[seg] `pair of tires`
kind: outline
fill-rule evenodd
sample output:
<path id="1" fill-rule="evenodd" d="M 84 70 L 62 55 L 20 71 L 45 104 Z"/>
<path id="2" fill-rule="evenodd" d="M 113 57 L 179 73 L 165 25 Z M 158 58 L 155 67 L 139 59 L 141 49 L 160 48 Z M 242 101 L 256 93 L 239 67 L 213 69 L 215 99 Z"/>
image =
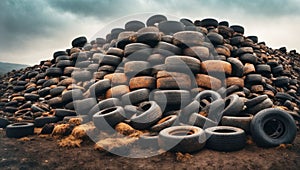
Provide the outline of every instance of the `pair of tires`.
<path id="1" fill-rule="evenodd" d="M 226 152 L 239 150 L 245 147 L 246 141 L 246 136 L 243 130 L 238 128 L 226 126 L 218 126 L 209 128 L 204 130 L 198 127 L 192 126 L 173 126 L 160 131 L 158 139 L 158 143 L 161 148 L 165 150 L 168 150 L 176 152 L 185 152 L 183 153 L 190 152 L 188 153 L 199 151 L 205 146 L 210 149 L 221 151 L 226 151 Z"/>

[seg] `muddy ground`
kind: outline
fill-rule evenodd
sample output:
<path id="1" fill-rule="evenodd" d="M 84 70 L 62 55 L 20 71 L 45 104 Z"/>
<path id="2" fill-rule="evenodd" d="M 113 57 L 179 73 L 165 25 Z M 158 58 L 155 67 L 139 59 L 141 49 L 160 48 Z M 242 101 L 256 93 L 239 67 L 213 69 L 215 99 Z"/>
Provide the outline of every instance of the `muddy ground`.
<path id="1" fill-rule="evenodd" d="M 241 151 L 227 153 L 214 151 L 205 149 L 197 153 L 192 154 L 192 157 L 184 157 L 185 159 L 178 159 L 179 157 L 174 153 L 166 153 L 153 157 L 142 159 L 138 159 L 122 157 L 110 154 L 106 152 L 102 152 L 94 150 L 94 142 L 90 140 L 84 140 L 80 148 L 62 148 L 57 145 L 57 139 L 49 138 L 43 138 L 36 136 L 30 136 L 30 141 L 19 141 L 21 140 L 6 138 L 4 130 L 0 130 L 0 169 L 114 169 L 199 169 L 299 169 L 300 165 L 300 133 L 298 132 L 297 137 L 292 145 L 286 148 L 282 147 L 272 148 L 267 149 L 258 147 L 253 144 L 249 144 Z"/>

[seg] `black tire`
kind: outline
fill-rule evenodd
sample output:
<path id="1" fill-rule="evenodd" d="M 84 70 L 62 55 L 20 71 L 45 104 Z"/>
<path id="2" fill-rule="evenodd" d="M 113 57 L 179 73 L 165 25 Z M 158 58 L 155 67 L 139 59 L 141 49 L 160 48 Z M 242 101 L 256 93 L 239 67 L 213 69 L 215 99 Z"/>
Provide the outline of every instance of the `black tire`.
<path id="1" fill-rule="evenodd" d="M 73 66 L 73 62 L 69 60 L 61 60 L 57 62 L 56 67 L 61 68 L 62 68 L 62 69 L 66 67 Z"/>
<path id="2" fill-rule="evenodd" d="M 141 89 L 140 89 L 132 91 L 126 94 L 121 97 L 122 103 L 124 105 L 135 105 L 147 100 L 149 100 L 149 98 L 150 90 L 145 88 Z"/>
<path id="3" fill-rule="evenodd" d="M 92 120 L 93 115 L 98 112 L 105 109 L 116 106 L 121 106 L 121 103 L 119 99 L 115 98 L 110 98 L 103 100 L 99 102 L 92 108 L 91 109 L 88 113 L 89 116 Z"/>
<path id="4" fill-rule="evenodd" d="M 284 70 L 283 65 L 279 65 L 275 67 L 272 67 L 272 73 L 275 75 L 280 75 L 283 71 Z"/>
<path id="5" fill-rule="evenodd" d="M 83 94 L 81 90 L 79 89 L 72 89 L 74 90 L 70 90 L 62 93 L 62 102 L 65 104 L 70 103 L 70 102 L 83 99 Z"/>
<path id="6" fill-rule="evenodd" d="M 11 124 L 7 126 L 6 127 L 6 136 L 9 138 L 19 138 L 34 134 L 34 124 L 32 123 L 13 123 L 15 124 Z"/>
<path id="7" fill-rule="evenodd" d="M 221 21 L 220 23 L 219 21 L 219 26 L 224 26 L 229 27 L 229 22 L 227 21 Z"/>
<path id="8" fill-rule="evenodd" d="M 76 116 L 76 112 L 74 110 L 62 109 L 54 109 L 55 116 L 62 118 L 66 117 L 67 116 Z"/>
<path id="9" fill-rule="evenodd" d="M 167 17 L 163 15 L 161 15 L 157 14 L 159 15 L 154 15 L 148 18 L 146 22 L 146 25 L 149 26 L 155 26 L 155 25 L 160 23 L 161 22 L 167 21 Z"/>
<path id="10" fill-rule="evenodd" d="M 124 114 L 125 116 L 124 109 L 120 106 L 115 106 L 113 107 L 107 108 L 100 111 L 93 115 L 93 121 L 98 130 L 110 131 L 113 130 L 114 126 L 121 122 L 125 120 Z"/>
<path id="11" fill-rule="evenodd" d="M 247 36 L 247 38 L 252 40 L 254 43 L 258 43 L 258 37 L 256 36 Z"/>
<path id="12" fill-rule="evenodd" d="M 275 98 L 283 101 L 287 100 L 294 101 L 295 98 L 292 96 L 286 93 L 282 92 L 278 92 L 277 94 L 276 92 Z"/>
<path id="13" fill-rule="evenodd" d="M 35 118 L 34 122 L 34 126 L 37 127 L 42 127 L 46 124 L 51 123 L 57 123 L 60 119 L 58 117 L 54 116 L 49 116 L 47 117 L 39 117 Z"/>
<path id="14" fill-rule="evenodd" d="M 155 47 L 160 40 L 161 42 L 161 34 L 158 32 L 147 32 L 143 33 L 137 34 L 136 41 L 138 43 L 143 43 L 148 45 L 152 47 Z"/>
<path id="15" fill-rule="evenodd" d="M 139 109 L 144 112 L 140 113 L 137 113 L 132 116 L 130 120 L 130 124 L 133 128 L 138 129 L 146 129 L 150 127 L 158 121 L 161 117 L 162 116 L 162 112 L 159 106 L 156 102 L 152 101 L 147 101 L 149 102 L 144 102 L 140 104 Z"/>
<path id="16" fill-rule="evenodd" d="M 234 30 L 236 32 L 242 34 L 244 34 L 244 27 L 237 25 L 233 25 L 229 27 Z"/>
<path id="17" fill-rule="evenodd" d="M 80 37 L 78 37 L 73 40 L 72 41 L 71 43 L 73 47 L 83 47 L 87 42 L 87 38 L 82 36 Z"/>
<path id="18" fill-rule="evenodd" d="M 60 77 L 63 73 L 61 69 L 62 68 L 51 67 L 53 68 L 48 68 L 46 71 L 46 76 L 55 77 Z"/>
<path id="19" fill-rule="evenodd" d="M 128 31 L 133 31 L 135 32 L 139 30 L 140 29 L 145 27 L 145 24 L 143 22 L 135 20 L 131 21 L 130 21 L 125 24 L 125 30 Z"/>
<path id="20" fill-rule="evenodd" d="M 198 113 L 192 113 L 190 117 L 188 123 L 190 125 L 196 126 L 201 128 L 204 129 L 211 127 L 219 125 L 218 124 L 218 122 L 215 122 L 202 115 Z"/>
<path id="21" fill-rule="evenodd" d="M 98 97 L 104 94 L 105 94 L 106 91 L 110 88 L 111 88 L 112 84 L 111 86 L 111 81 L 108 79 L 104 79 L 100 80 L 95 83 L 89 87 L 90 98 L 91 97 Z"/>
<path id="22" fill-rule="evenodd" d="M 82 115 L 87 115 L 92 108 L 97 104 L 97 102 L 96 98 L 88 98 L 86 99 L 85 99 L 73 101 L 74 107 L 77 114 Z"/>
<path id="23" fill-rule="evenodd" d="M 220 124 L 223 126 L 230 126 L 240 128 L 244 130 L 246 134 L 249 134 L 250 132 L 250 125 L 252 118 L 253 120 L 253 115 L 249 114 L 245 114 L 247 115 L 231 116 L 223 116 Z"/>
<path id="24" fill-rule="evenodd" d="M 194 24 L 191 20 L 186 18 L 182 18 L 181 20 L 180 18 L 180 22 L 182 22 L 186 27 L 189 26 L 194 26 Z"/>
<path id="25" fill-rule="evenodd" d="M 151 75 L 150 64 L 148 62 L 144 61 L 131 61 L 126 63 L 125 62 L 124 68 L 124 72 L 127 76 L 131 78 L 131 77 L 144 75 L 146 76 Z"/>
<path id="26" fill-rule="evenodd" d="M 247 108 L 255 107 L 256 105 L 262 102 L 268 98 L 268 96 L 266 95 L 262 95 L 258 96 L 254 98 L 250 99 L 245 102 L 245 106 L 247 106 Z"/>
<path id="27" fill-rule="evenodd" d="M 38 100 L 40 96 L 37 94 L 29 93 L 25 93 L 24 96 L 25 100 L 28 101 L 37 101 Z"/>
<path id="28" fill-rule="evenodd" d="M 239 128 L 227 126 L 215 126 L 217 127 L 213 127 L 205 129 L 207 139 L 206 143 L 206 147 L 213 150 L 222 151 L 227 152 L 240 150 L 244 148 L 246 144 L 246 136 L 244 130 Z"/>
<path id="29" fill-rule="evenodd" d="M 84 69 L 88 67 L 92 62 L 90 61 L 77 61 L 75 65 L 77 68 L 81 68 Z M 77 71 L 76 69 L 75 71 Z"/>
<path id="30" fill-rule="evenodd" d="M 105 55 L 99 59 L 99 64 L 101 65 L 105 65 L 118 66 L 120 63 L 122 59 L 120 57 L 112 55 Z"/>
<path id="31" fill-rule="evenodd" d="M 271 108 L 273 105 L 273 103 L 271 99 L 267 98 L 267 99 L 258 104 L 254 107 L 247 108 L 245 111 L 245 113 L 249 113 L 254 115 L 260 111 L 264 109 Z"/>
<path id="32" fill-rule="evenodd" d="M 124 51 L 124 57 L 130 56 L 129 55 L 137 52 L 140 51 L 146 50 L 152 48 L 148 45 L 143 43 L 133 43 L 126 45 Z"/>
<path id="33" fill-rule="evenodd" d="M 106 52 L 107 55 L 113 55 L 121 57 L 123 57 L 124 53 L 124 50 L 123 50 L 119 48 L 110 47 Z"/>
<path id="34" fill-rule="evenodd" d="M 66 88 L 65 86 L 59 86 L 55 88 L 54 88 L 49 91 L 49 94 L 53 97 L 55 97 L 61 95 L 62 93 Z"/>
<path id="35" fill-rule="evenodd" d="M 243 110 L 244 104 L 244 102 L 238 95 L 234 94 L 232 95 L 231 95 L 225 98 L 225 107 L 223 113 L 223 115 L 230 116 L 240 115 L 242 110 Z"/>
<path id="36" fill-rule="evenodd" d="M 160 131 L 158 141 L 160 147 L 165 150 L 168 151 L 178 152 L 189 153 L 195 152 L 201 150 L 205 145 L 206 138 L 205 133 L 201 128 L 193 126 L 174 126 L 167 128 Z"/>
<path id="37" fill-rule="evenodd" d="M 82 82 L 91 80 L 92 78 L 91 72 L 84 70 L 80 70 L 82 71 L 73 71 L 71 75 L 72 75 L 72 79 L 73 77 L 75 81 L 78 82 Z"/>
<path id="38" fill-rule="evenodd" d="M 53 53 L 53 58 L 55 59 L 59 56 L 69 55 L 68 54 L 66 51 L 57 51 Z"/>
<path id="39" fill-rule="evenodd" d="M 55 97 L 50 99 L 46 102 L 48 103 L 50 107 L 54 108 L 58 108 L 63 107 L 64 103 L 62 102 L 62 98 L 60 97 Z"/>
<path id="40" fill-rule="evenodd" d="M 265 64 L 258 64 L 260 65 L 256 65 L 255 70 L 256 68 L 256 72 L 259 74 L 263 74 L 261 75 L 265 76 L 269 77 L 271 73 L 271 67 L 269 65 Z"/>
<path id="41" fill-rule="evenodd" d="M 0 128 L 7 128 L 5 127 L 11 123 L 7 120 L 8 119 L 2 118 L 0 117 Z"/>
<path id="42" fill-rule="evenodd" d="M 290 115 L 286 112 L 282 110 L 273 108 L 269 108 L 271 109 L 266 109 L 261 111 L 256 114 L 251 122 L 251 132 L 253 139 L 258 146 L 265 147 L 274 147 L 279 145 L 282 144 L 292 143 L 296 136 L 297 132 L 297 128 L 294 120 L 291 115 Z"/>
<path id="43" fill-rule="evenodd" d="M 217 20 L 212 18 L 206 18 L 202 20 L 201 19 L 200 26 L 205 27 L 212 27 L 210 26 L 217 28 L 219 24 Z"/>
<path id="44" fill-rule="evenodd" d="M 214 101 L 222 98 L 219 93 L 215 92 L 217 91 L 209 90 L 206 90 L 202 91 L 196 95 L 197 96 L 193 99 L 196 100 L 199 102 L 204 99 L 208 99 L 208 101 L 212 102 Z"/>
<path id="45" fill-rule="evenodd" d="M 217 33 L 210 32 L 212 33 L 207 34 L 207 38 L 209 39 L 212 44 L 216 46 L 216 45 L 220 45 L 224 44 L 224 40 L 223 36 Z"/>
<path id="46" fill-rule="evenodd" d="M 185 72 L 183 73 L 188 72 L 188 73 L 192 72 L 195 74 L 199 73 L 200 71 L 200 62 L 198 59 L 187 56 L 170 56 L 165 59 L 165 64 L 168 71 Z"/>
<path id="47" fill-rule="evenodd" d="M 248 53 L 247 53 L 245 54 L 244 54 L 239 57 L 240 61 L 241 61 L 245 64 L 246 63 L 250 63 L 255 65 L 256 64 L 258 59 L 257 58 L 257 57 L 252 54 Z"/>
<path id="48" fill-rule="evenodd" d="M 160 41 L 156 47 L 154 47 L 158 50 L 165 50 L 167 52 L 173 53 L 173 54 L 177 55 L 181 54 L 181 48 L 178 47 L 170 43 L 166 42 Z M 169 55 L 171 55 L 170 53 Z"/>
<path id="49" fill-rule="evenodd" d="M 273 79 L 273 84 L 277 87 L 287 87 L 289 84 L 290 78 L 286 76 L 280 76 L 282 77 L 277 77 L 274 81 Z"/>
<path id="50" fill-rule="evenodd" d="M 250 74 L 246 76 L 245 81 L 245 85 L 247 86 L 251 85 L 249 86 L 254 85 L 258 85 L 262 84 L 262 76 L 259 74 Z"/>
<path id="51" fill-rule="evenodd" d="M 166 35 L 172 35 L 176 33 L 177 32 L 184 31 L 184 24 L 180 22 L 176 21 L 163 21 L 165 22 L 160 22 L 158 25 L 159 30 L 165 34 Z"/>
<path id="52" fill-rule="evenodd" d="M 51 87 L 50 89 L 50 87 L 46 87 L 44 88 L 43 88 L 39 90 L 38 89 L 38 93 L 40 97 L 44 97 L 50 94 Z"/>
<path id="53" fill-rule="evenodd" d="M 156 124 L 149 129 L 152 131 L 158 132 L 161 131 L 161 130 L 166 128 L 172 126 L 177 119 L 178 116 L 176 115 L 171 115 L 167 116 L 158 121 L 157 124 Z"/>
<path id="54" fill-rule="evenodd" d="M 156 101 L 159 106 L 163 109 L 170 110 L 168 109 L 174 110 L 178 110 L 185 107 L 186 105 L 190 103 L 191 99 L 190 94 L 190 92 L 186 90 L 162 90 L 158 91 L 155 91 L 154 94 L 154 101 Z"/>

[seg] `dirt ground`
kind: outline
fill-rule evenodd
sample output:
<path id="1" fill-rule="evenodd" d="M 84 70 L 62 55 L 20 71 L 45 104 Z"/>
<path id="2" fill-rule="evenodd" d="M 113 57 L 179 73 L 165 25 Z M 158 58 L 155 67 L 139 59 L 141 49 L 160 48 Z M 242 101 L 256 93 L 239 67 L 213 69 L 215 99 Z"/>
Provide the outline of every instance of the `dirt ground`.
<path id="1" fill-rule="evenodd" d="M 255 144 L 249 144 L 241 151 L 227 153 L 214 151 L 205 149 L 197 153 L 193 153 L 191 159 L 179 160 L 175 153 L 166 153 L 148 158 L 140 159 L 129 158 L 117 156 L 106 152 L 102 152 L 94 150 L 94 142 L 90 140 L 84 140 L 80 148 L 62 148 L 57 145 L 56 139 L 50 138 L 43 138 L 36 136 L 30 136 L 30 141 L 23 141 L 7 138 L 4 130 L 0 130 L 0 169 L 87 169 L 172 169 L 299 169 L 300 165 L 300 133 L 298 132 L 297 137 L 292 146 L 285 148 L 281 147 L 265 149 L 255 146 Z"/>

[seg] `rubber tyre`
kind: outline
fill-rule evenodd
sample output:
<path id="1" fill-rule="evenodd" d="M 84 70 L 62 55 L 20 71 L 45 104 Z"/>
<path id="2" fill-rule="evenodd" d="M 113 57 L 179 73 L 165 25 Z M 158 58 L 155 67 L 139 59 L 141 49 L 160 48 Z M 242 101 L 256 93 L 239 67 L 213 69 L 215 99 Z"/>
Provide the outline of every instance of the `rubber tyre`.
<path id="1" fill-rule="evenodd" d="M 0 128 L 7 128 L 5 127 L 11 123 L 6 119 L 4 118 L 0 118 Z"/>
<path id="2" fill-rule="evenodd" d="M 211 120 L 206 117 L 201 115 L 202 114 L 196 113 L 192 113 L 190 117 L 188 123 L 190 125 L 196 126 L 201 128 L 204 129 L 215 126 L 219 125 L 218 124 L 218 123 Z"/>
<path id="3" fill-rule="evenodd" d="M 245 107 L 246 105 L 248 109 L 249 108 L 255 106 L 260 103 L 267 99 L 269 97 L 266 95 L 261 95 L 254 98 L 250 99 L 248 99 L 245 103 Z"/>
<path id="4" fill-rule="evenodd" d="M 150 128 L 151 132 L 152 131 L 158 132 L 161 131 L 161 130 L 166 128 L 172 126 L 177 119 L 178 116 L 176 115 L 170 115 L 168 116 L 167 116 L 158 121 L 155 125 Z"/>
<path id="5" fill-rule="evenodd" d="M 200 62 L 198 59 L 190 57 L 191 56 L 170 56 L 165 59 L 165 61 L 166 67 L 168 71 L 185 72 L 183 73 L 188 72 L 188 73 L 192 72 L 195 74 L 199 73 L 200 71 Z"/>
<path id="6" fill-rule="evenodd" d="M 184 24 L 180 22 L 176 21 L 163 21 L 165 22 L 160 22 L 158 25 L 159 30 L 165 34 L 166 35 L 172 35 L 176 33 L 177 32 L 184 31 Z"/>
<path id="7" fill-rule="evenodd" d="M 46 76 L 55 77 L 60 77 L 63 73 L 61 68 L 51 67 L 53 68 L 48 68 L 46 71 Z"/>
<path id="8" fill-rule="evenodd" d="M 87 41 L 86 37 L 82 37 L 84 36 L 76 38 L 73 40 L 72 39 L 71 45 L 72 43 L 72 47 L 83 47 L 87 42 Z"/>
<path id="9" fill-rule="evenodd" d="M 120 100 L 116 98 L 107 98 L 109 99 L 102 100 L 97 104 L 91 108 L 89 112 L 88 113 L 89 116 L 92 120 L 93 115 L 98 112 L 105 109 L 116 106 L 121 106 L 122 104 Z"/>
<path id="10" fill-rule="evenodd" d="M 74 90 L 70 90 L 62 93 L 62 102 L 65 104 L 70 103 L 70 102 L 83 99 L 83 94 L 81 90 L 79 89 L 72 89 Z"/>
<path id="11" fill-rule="evenodd" d="M 291 115 L 290 115 L 286 112 L 282 110 L 273 108 L 269 108 L 271 109 L 266 109 L 261 111 L 256 114 L 251 122 L 251 132 L 253 139 L 258 146 L 265 147 L 275 147 L 281 144 L 283 144 L 292 143 L 296 136 L 297 132 L 297 128 L 294 120 Z M 268 125 L 273 128 L 278 128 L 275 130 L 283 130 L 283 132 L 280 132 L 276 131 L 272 134 L 273 136 L 276 132 L 281 134 L 272 137 L 271 134 L 268 134 L 270 129 L 266 129 L 266 127 Z M 273 121 L 277 121 L 279 123 L 277 127 L 273 127 L 277 125 L 274 124 L 267 124 L 270 123 L 275 122 Z"/>
<path id="12" fill-rule="evenodd" d="M 155 25 L 160 23 L 161 22 L 167 21 L 167 17 L 163 15 L 154 15 L 150 17 L 149 17 L 146 22 L 146 25 L 149 26 L 155 26 Z"/>
<path id="13" fill-rule="evenodd" d="M 122 104 L 125 105 L 135 105 L 147 100 L 149 100 L 149 97 L 150 93 L 149 89 L 144 88 L 142 89 L 135 90 L 125 94 L 121 97 Z"/>
<path id="14" fill-rule="evenodd" d="M 89 92 L 91 97 L 98 97 L 106 93 L 106 92 L 110 87 L 111 89 L 112 84 L 111 86 L 111 81 L 108 79 L 103 79 L 101 80 L 100 80 L 95 83 L 89 87 Z"/>
<path id="15" fill-rule="evenodd" d="M 249 134 L 250 132 L 250 124 L 253 118 L 253 115 L 249 114 L 245 114 L 247 115 L 231 116 L 223 116 L 221 122 L 219 123 L 223 126 L 230 126 L 240 128 L 244 130 L 246 134 Z"/>
<path id="16" fill-rule="evenodd" d="M 206 147 L 213 150 L 227 152 L 235 151 L 240 150 L 244 148 L 246 144 L 246 136 L 244 130 L 243 130 L 239 128 L 227 126 L 215 126 L 217 127 L 213 127 L 205 129 L 206 135 L 207 136 Z"/>
<path id="17" fill-rule="evenodd" d="M 124 114 L 125 115 L 124 109 L 120 106 L 115 106 L 113 107 L 107 108 L 100 111 L 93 115 L 93 121 L 97 129 L 106 131 L 106 130 L 110 131 L 113 130 L 114 126 L 121 122 L 125 120 Z"/>
<path id="18" fill-rule="evenodd" d="M 227 61 L 231 64 L 232 68 L 232 74 L 230 75 L 238 77 L 242 77 L 244 73 L 244 67 L 243 63 L 239 60 L 235 58 L 230 57 L 226 59 L 228 60 Z"/>
<path id="19" fill-rule="evenodd" d="M 225 98 L 225 107 L 223 113 L 223 115 L 230 116 L 235 116 L 241 114 L 240 112 L 242 111 L 244 106 L 244 102 L 238 95 L 234 94 L 231 95 Z"/>
<path id="20" fill-rule="evenodd" d="M 260 111 L 265 109 L 270 108 L 273 106 L 273 103 L 271 99 L 267 98 L 267 99 L 258 104 L 254 107 L 247 108 L 245 111 L 247 113 L 253 114 L 254 115 Z"/>
<path id="21" fill-rule="evenodd" d="M 137 113 L 132 116 L 130 120 L 130 124 L 133 128 L 138 129 L 146 129 L 150 127 L 156 123 L 161 117 L 162 116 L 162 112 L 159 106 L 156 102 L 152 101 L 149 101 L 141 103 L 139 107 L 141 111 L 144 111 L 141 113 Z"/>
<path id="22" fill-rule="evenodd" d="M 222 98 L 219 93 L 216 92 L 212 90 L 206 90 L 202 91 L 196 95 L 197 96 L 193 99 L 196 100 L 199 102 L 204 99 L 209 99 L 210 102 L 213 102 L 214 101 Z"/>
<path id="23" fill-rule="evenodd" d="M 154 101 L 156 101 L 158 105 L 160 105 L 162 108 L 176 110 L 183 108 L 188 104 L 190 103 L 191 99 L 190 92 L 186 90 L 160 90 L 154 92 Z"/>
<path id="24" fill-rule="evenodd" d="M 192 153 L 201 150 L 205 145 L 206 136 L 204 130 L 198 127 L 192 126 L 174 126 L 162 130 L 159 134 L 158 143 L 160 147 L 161 148 L 167 151 L 179 152 L 186 153 Z"/>
<path id="25" fill-rule="evenodd" d="M 72 110 L 64 109 L 54 109 L 55 116 L 62 118 L 63 118 L 67 116 L 76 116 L 76 112 Z"/>
<path id="26" fill-rule="evenodd" d="M 231 75 L 232 71 L 232 67 L 231 64 L 225 61 L 217 60 L 208 60 L 201 63 L 201 70 L 206 73 L 224 73 L 228 75 Z"/>
<path id="27" fill-rule="evenodd" d="M 204 74 L 197 74 L 196 76 L 196 80 L 197 84 L 199 87 L 203 87 L 207 89 L 216 89 L 216 90 L 222 87 L 222 83 L 221 80 L 217 79 L 217 78 Z"/>
<path id="28" fill-rule="evenodd" d="M 9 138 L 19 138 L 34 134 L 34 124 L 32 123 L 13 123 L 15 124 L 11 124 L 7 126 L 6 127 L 6 136 Z"/>
<path id="29" fill-rule="evenodd" d="M 154 77 L 146 76 L 138 76 L 140 77 L 135 77 L 130 79 L 129 84 L 130 89 L 132 90 L 144 88 L 151 89 L 155 89 L 156 87 L 156 79 Z"/>
<path id="30" fill-rule="evenodd" d="M 37 127 L 42 127 L 46 124 L 53 123 L 57 123 L 60 119 L 58 117 L 54 116 L 49 116 L 47 117 L 39 117 L 35 118 L 34 122 L 34 126 Z"/>

